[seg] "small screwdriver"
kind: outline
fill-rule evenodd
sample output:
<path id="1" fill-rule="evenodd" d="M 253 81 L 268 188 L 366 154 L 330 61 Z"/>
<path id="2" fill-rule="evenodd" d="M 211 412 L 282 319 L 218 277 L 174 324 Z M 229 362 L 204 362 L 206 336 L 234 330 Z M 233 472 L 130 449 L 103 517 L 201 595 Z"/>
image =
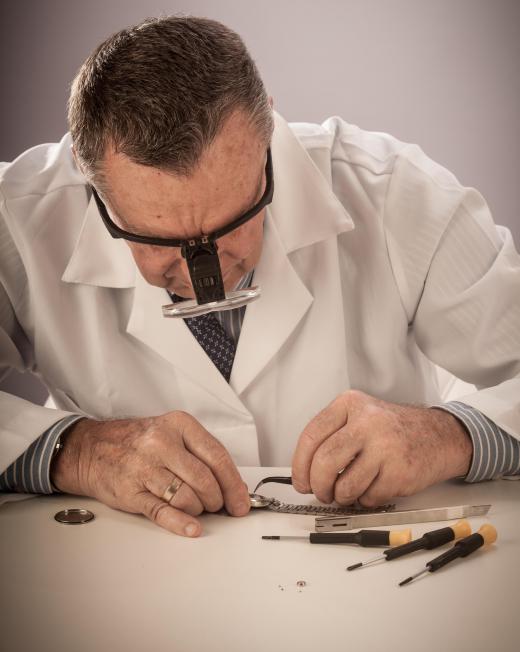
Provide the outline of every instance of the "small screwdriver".
<path id="1" fill-rule="evenodd" d="M 425 533 L 423 536 L 408 543 L 386 550 L 380 555 L 365 562 L 361 562 L 347 567 L 348 571 L 363 567 L 383 559 L 389 561 L 418 550 L 425 549 L 432 549 L 454 540 L 468 536 L 471 532 L 471 528 L 467 520 L 463 519 L 451 526 L 442 528 Z"/>
<path id="2" fill-rule="evenodd" d="M 318 533 L 312 532 L 307 536 L 285 535 L 280 535 L 262 536 L 262 540 L 306 540 L 313 544 L 339 544 L 344 543 L 355 544 L 366 547 L 375 546 L 398 546 L 411 540 L 411 529 L 399 530 L 401 531 L 377 530 L 361 530 L 357 532 L 327 533 Z"/>
<path id="3" fill-rule="evenodd" d="M 480 528 L 478 532 L 459 540 L 452 548 L 430 561 L 426 563 L 426 568 L 400 582 L 399 586 L 405 585 L 427 572 L 434 572 L 455 559 L 461 557 L 465 557 L 484 545 L 488 545 L 494 543 L 497 538 L 497 531 L 491 524 L 485 524 Z"/>

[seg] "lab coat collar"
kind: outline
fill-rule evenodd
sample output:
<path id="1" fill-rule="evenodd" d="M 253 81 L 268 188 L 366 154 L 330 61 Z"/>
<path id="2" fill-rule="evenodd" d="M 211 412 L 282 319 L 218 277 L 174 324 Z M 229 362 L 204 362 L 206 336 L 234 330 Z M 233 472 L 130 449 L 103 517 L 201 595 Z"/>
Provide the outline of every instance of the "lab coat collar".
<path id="1" fill-rule="evenodd" d="M 353 229 L 354 225 L 353 220 L 332 190 L 329 181 L 331 174 L 330 166 L 327 170 L 319 170 L 302 144 L 296 137 L 285 120 L 274 111 L 275 127 L 272 143 L 274 182 L 274 199 L 270 207 L 271 216 L 287 254 L 296 250 Z"/>
<path id="2" fill-rule="evenodd" d="M 91 195 L 78 239 L 61 280 L 70 283 L 77 283 L 102 287 L 125 288 L 134 287 L 137 269 L 129 248 L 123 240 L 112 238 L 101 220 L 94 197 Z"/>

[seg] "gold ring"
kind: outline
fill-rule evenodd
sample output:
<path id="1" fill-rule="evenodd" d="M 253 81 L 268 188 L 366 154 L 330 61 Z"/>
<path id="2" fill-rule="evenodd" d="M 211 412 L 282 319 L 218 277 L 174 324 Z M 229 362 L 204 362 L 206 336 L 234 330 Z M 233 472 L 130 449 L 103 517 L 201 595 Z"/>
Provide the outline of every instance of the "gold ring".
<path id="1" fill-rule="evenodd" d="M 183 483 L 183 480 L 176 476 L 174 478 L 170 485 L 166 488 L 162 496 L 163 500 L 170 504 L 173 499 Z"/>

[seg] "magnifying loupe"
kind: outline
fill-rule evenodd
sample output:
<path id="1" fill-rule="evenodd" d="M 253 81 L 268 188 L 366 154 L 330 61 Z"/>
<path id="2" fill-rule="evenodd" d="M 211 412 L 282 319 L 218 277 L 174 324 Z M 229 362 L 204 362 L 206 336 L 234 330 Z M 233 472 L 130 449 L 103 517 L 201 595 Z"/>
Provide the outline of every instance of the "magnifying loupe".
<path id="1" fill-rule="evenodd" d="M 271 151 L 268 147 L 265 170 L 266 186 L 261 199 L 248 211 L 224 227 L 210 234 L 188 239 L 158 238 L 128 232 L 119 227 L 111 218 L 104 203 L 93 186 L 91 188 L 103 222 L 113 238 L 120 238 L 143 244 L 168 247 L 180 247 L 183 256 L 186 260 L 196 298 L 169 304 L 162 306 L 163 317 L 182 318 L 193 317 L 208 313 L 241 307 L 259 298 L 261 291 L 258 285 L 225 293 L 218 253 L 217 240 L 239 227 L 256 215 L 272 201 L 274 190 L 273 172 Z"/>

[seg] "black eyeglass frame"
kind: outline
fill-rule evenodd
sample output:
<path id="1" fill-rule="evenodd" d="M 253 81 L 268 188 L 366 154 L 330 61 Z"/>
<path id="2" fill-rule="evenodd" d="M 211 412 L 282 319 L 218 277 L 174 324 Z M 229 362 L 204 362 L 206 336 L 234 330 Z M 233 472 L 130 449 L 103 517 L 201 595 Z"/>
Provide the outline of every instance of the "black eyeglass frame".
<path id="1" fill-rule="evenodd" d="M 217 250 L 218 246 L 216 240 L 241 226 L 257 214 L 266 206 L 272 202 L 274 187 L 271 151 L 268 147 L 265 170 L 266 178 L 266 187 L 260 200 L 248 211 L 227 225 L 207 235 L 186 239 L 160 238 L 136 234 L 123 230 L 114 223 L 110 217 L 106 207 L 93 186 L 91 188 L 101 217 L 112 238 L 120 238 L 141 244 L 169 247 L 180 247 L 182 255 L 186 260 L 196 298 L 197 304 L 226 304 L 226 297 Z"/>
<path id="2" fill-rule="evenodd" d="M 266 178 L 266 187 L 261 198 L 251 209 L 225 226 L 209 234 L 187 239 L 163 238 L 136 234 L 125 230 L 116 225 L 110 217 L 107 208 L 94 187 L 90 186 L 93 195 L 103 222 L 112 237 L 123 239 L 142 244 L 169 247 L 185 247 L 187 243 L 198 241 L 205 243 L 214 241 L 229 233 L 242 225 L 258 214 L 261 210 L 272 202 L 274 192 L 273 171 L 271 149 L 268 147 L 265 170 Z"/>

